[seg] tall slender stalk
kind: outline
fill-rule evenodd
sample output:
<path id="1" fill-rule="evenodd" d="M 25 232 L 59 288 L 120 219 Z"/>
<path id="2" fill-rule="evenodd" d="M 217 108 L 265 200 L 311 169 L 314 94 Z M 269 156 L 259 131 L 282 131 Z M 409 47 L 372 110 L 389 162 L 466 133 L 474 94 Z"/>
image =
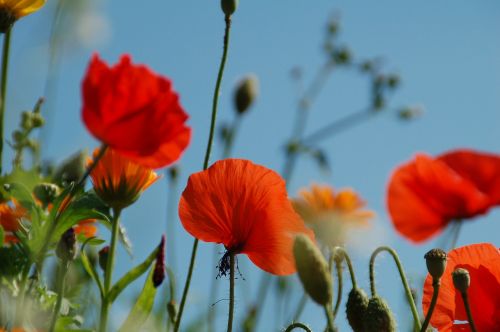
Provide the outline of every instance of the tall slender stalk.
<path id="1" fill-rule="evenodd" d="M 2 172 L 2 161 L 4 141 L 4 123 L 6 104 L 7 88 L 8 74 L 9 58 L 10 52 L 11 38 L 12 26 L 4 33 L 4 39 L 2 55 L 1 73 L 0 92 L 0 175 Z"/>
<path id="2" fill-rule="evenodd" d="M 101 308 L 99 330 L 101 332 L 106 332 L 109 312 L 111 305 L 108 298 L 108 294 L 111 288 L 112 281 L 112 277 L 114 265 L 116 248 L 118 240 L 119 232 L 119 218 L 122 211 L 116 208 L 113 212 L 112 229 L 111 240 L 109 252 L 106 264 L 106 267 L 104 279 L 104 295 L 102 299 L 102 303 Z"/>
<path id="3" fill-rule="evenodd" d="M 232 330 L 233 321 L 234 309 L 234 297 L 235 269 L 235 254 L 231 252 L 230 255 L 230 297 L 229 308 L 228 321 L 227 332 L 231 332 Z"/>
<path id="4" fill-rule="evenodd" d="M 63 297 L 64 299 L 64 293 L 66 277 L 67 272 L 69 268 L 69 263 L 70 262 L 66 261 L 65 262 L 61 264 L 58 266 L 59 272 L 59 282 L 60 280 L 59 286 L 56 305 L 55 306 L 50 326 L 49 331 L 50 332 L 54 332 L 57 320 L 61 308 Z"/>
<path id="5" fill-rule="evenodd" d="M 325 314 L 327 318 L 327 327 L 326 331 L 329 332 L 335 332 L 336 330 L 334 323 L 334 317 L 332 313 L 331 303 L 327 305 L 325 305 L 324 308 Z"/>
<path id="6" fill-rule="evenodd" d="M 440 286 L 440 281 L 438 278 L 437 280 L 433 280 L 433 285 L 432 283 L 433 288 L 433 292 L 431 301 L 427 314 L 420 330 L 420 332 L 426 332 L 428 326 L 432 317 L 433 312 L 438 299 L 439 292 Z"/>
<path id="7" fill-rule="evenodd" d="M 472 332 L 477 332 L 477 331 L 473 318 L 471 310 L 467 292 L 461 292 L 462 299 L 463 301 L 467 316 L 470 328 Z"/>
<path id="8" fill-rule="evenodd" d="M 228 53 L 231 24 L 231 17 L 227 14 L 225 17 L 225 29 L 223 45 L 223 53 L 218 73 L 213 99 L 211 121 L 209 134 L 205 156 L 203 166 L 203 170 L 208 169 L 210 158 L 213 142 L 216 122 L 217 114 L 218 100 L 220 92 L 220 88 Z M 175 323 L 174 332 L 179 331 L 182 316 L 194 268 L 199 239 L 194 239 L 192 249 L 191 257 L 188 272 L 178 313 Z"/>

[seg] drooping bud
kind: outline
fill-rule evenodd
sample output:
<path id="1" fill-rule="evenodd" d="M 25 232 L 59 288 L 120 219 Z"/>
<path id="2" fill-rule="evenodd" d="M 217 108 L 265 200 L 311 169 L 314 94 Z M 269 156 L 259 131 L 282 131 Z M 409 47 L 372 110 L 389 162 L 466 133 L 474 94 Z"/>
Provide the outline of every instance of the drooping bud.
<path id="1" fill-rule="evenodd" d="M 469 271 L 463 268 L 457 268 L 452 274 L 453 281 L 455 288 L 461 292 L 462 293 L 466 293 L 470 285 L 470 276 Z"/>
<path id="2" fill-rule="evenodd" d="M 73 182 L 77 182 L 84 174 L 86 170 L 86 163 L 87 153 L 84 151 L 80 151 L 63 161 L 60 165 L 55 171 L 53 178 L 56 183 L 64 187 Z"/>
<path id="3" fill-rule="evenodd" d="M 50 183 L 40 183 L 34 187 L 33 192 L 34 195 L 42 204 L 45 207 L 52 203 L 59 193 L 59 188 L 57 185 Z"/>
<path id="4" fill-rule="evenodd" d="M 369 299 L 363 289 L 358 288 L 354 288 L 349 292 L 348 299 L 346 305 L 346 313 L 347 319 L 351 327 L 354 332 L 363 332 L 365 331 L 363 322 L 364 316 L 368 307 Z"/>
<path id="5" fill-rule="evenodd" d="M 153 275 L 153 283 L 155 288 L 156 288 L 161 285 L 161 284 L 165 278 L 165 253 L 164 255 L 165 247 L 165 237 L 163 234 L 160 244 L 158 248 L 158 252 L 156 258 L 154 270 Z"/>
<path id="6" fill-rule="evenodd" d="M 99 265 L 103 271 L 106 271 L 107 263 L 109 255 L 109 246 L 104 246 L 98 253 L 98 257 Z"/>
<path id="7" fill-rule="evenodd" d="M 238 84 L 235 91 L 234 98 L 235 108 L 238 114 L 244 114 L 251 106 L 257 97 L 259 92 L 259 86 L 258 79 L 255 75 L 251 74 L 241 80 Z"/>
<path id="8" fill-rule="evenodd" d="M 321 252 L 308 236 L 301 234 L 295 237 L 293 249 L 294 256 L 298 274 L 305 290 L 312 299 L 319 304 L 324 306 L 331 302 L 333 292 L 332 279 L 329 270 L 328 265 Z"/>
<path id="9" fill-rule="evenodd" d="M 75 232 L 73 228 L 69 228 L 61 237 L 56 249 L 56 254 L 58 258 L 65 262 L 72 261 L 76 258 L 78 248 L 76 238 Z"/>
<path id="10" fill-rule="evenodd" d="M 436 248 L 427 252 L 424 256 L 429 274 L 433 277 L 434 280 L 439 280 L 443 274 L 446 268 L 447 258 L 447 254 L 442 249 Z"/>
<path id="11" fill-rule="evenodd" d="M 167 303 L 167 312 L 171 323 L 175 325 L 175 321 L 178 313 L 178 306 L 175 300 L 172 300 Z"/>
<path id="12" fill-rule="evenodd" d="M 236 10 L 238 6 L 239 0 L 221 0 L 221 6 L 222 10 L 226 16 L 231 16 Z"/>
<path id="13" fill-rule="evenodd" d="M 394 318 L 392 312 L 385 301 L 379 296 L 374 296 L 369 300 L 365 316 L 364 317 L 364 325 L 365 331 L 390 332 L 396 332 L 396 323 Z"/>

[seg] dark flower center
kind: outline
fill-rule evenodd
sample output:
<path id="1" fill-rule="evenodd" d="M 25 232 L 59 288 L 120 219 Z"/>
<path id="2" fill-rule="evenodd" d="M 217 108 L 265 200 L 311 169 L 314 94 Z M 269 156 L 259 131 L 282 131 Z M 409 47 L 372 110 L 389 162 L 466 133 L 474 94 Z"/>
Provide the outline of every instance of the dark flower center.
<path id="1" fill-rule="evenodd" d="M 3 6 L 1 7 L 0 8 L 0 33 L 5 33 L 13 24 L 16 20 L 16 18 L 14 14 L 10 9 Z"/>

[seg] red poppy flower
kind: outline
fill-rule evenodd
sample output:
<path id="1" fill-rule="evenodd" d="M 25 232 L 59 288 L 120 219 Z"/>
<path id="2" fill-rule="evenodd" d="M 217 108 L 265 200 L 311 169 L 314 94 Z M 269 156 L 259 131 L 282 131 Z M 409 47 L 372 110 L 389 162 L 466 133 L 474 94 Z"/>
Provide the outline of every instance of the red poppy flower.
<path id="1" fill-rule="evenodd" d="M 475 244 L 455 249 L 449 252 L 447 266 L 442 278 L 438 299 L 430 324 L 441 332 L 456 331 L 470 331 L 468 324 L 461 324 L 455 321 L 468 321 L 461 294 L 454 287 L 451 273 L 458 268 L 464 268 L 468 270 L 470 275 L 470 286 L 467 292 L 475 325 L 478 331 L 485 332 L 500 332 L 500 250 L 491 244 Z M 422 302 L 424 314 L 428 311 L 433 293 L 432 278 L 429 274 L 425 281 Z"/>
<path id="2" fill-rule="evenodd" d="M 407 238 L 415 242 L 421 242 L 442 231 L 450 221 L 472 218 L 485 213 L 493 206 L 500 204 L 500 157 L 496 155 L 481 153 L 469 150 L 457 150 L 446 153 L 435 158 L 422 154 L 418 154 L 415 159 L 397 168 L 389 182 L 387 199 L 388 209 L 393 223 L 397 231 Z"/>
<path id="3" fill-rule="evenodd" d="M 304 233 L 313 238 L 312 231 L 306 228 L 300 218 L 295 212 L 288 198 L 284 180 L 275 172 L 246 160 L 226 159 L 215 163 L 207 170 L 191 175 L 180 200 L 179 213 L 184 228 L 193 236 L 204 241 L 222 243 L 229 252 L 247 254 L 250 260 L 263 270 L 276 275 L 288 275 L 296 271 L 292 249 L 294 236 L 299 233 Z"/>
<path id="4" fill-rule="evenodd" d="M 176 161 L 189 144 L 191 133 L 190 128 L 184 125 L 188 117 L 180 105 L 178 95 L 173 91 L 171 81 L 154 73 L 144 65 L 133 65 L 129 55 L 123 56 L 117 65 L 110 67 L 95 54 L 91 61 L 82 85 L 82 94 L 83 98 L 82 117 L 88 129 L 94 136 L 120 153 L 146 167 L 157 168 L 166 166 Z"/>

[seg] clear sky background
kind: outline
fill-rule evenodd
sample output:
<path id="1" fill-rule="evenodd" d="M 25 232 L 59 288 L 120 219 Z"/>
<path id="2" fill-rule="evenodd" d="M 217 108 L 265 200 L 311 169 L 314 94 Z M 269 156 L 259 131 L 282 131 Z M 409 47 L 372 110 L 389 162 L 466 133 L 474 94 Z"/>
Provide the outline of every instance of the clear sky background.
<path id="1" fill-rule="evenodd" d="M 336 188 L 353 187 L 378 214 L 369 232 L 362 233 L 351 247 L 359 281 L 368 291 L 368 250 L 384 243 L 397 249 L 415 286 L 420 287 L 425 270 L 424 253 L 441 242 L 437 239 L 416 247 L 397 235 L 390 224 L 385 205 L 386 184 L 392 170 L 418 152 L 437 154 L 452 149 L 464 147 L 498 153 L 500 149 L 500 20 L 500 3 L 496 1 L 432 1 L 404 2 L 393 0 L 368 1 L 284 0 L 242 0 L 234 17 L 229 56 L 221 93 L 219 124 L 233 120 L 232 93 L 235 83 L 249 71 L 259 76 L 261 93 L 257 102 L 245 119 L 235 144 L 234 157 L 246 158 L 280 172 L 284 161 L 283 144 L 290 134 L 296 107 L 296 89 L 290 78 L 290 69 L 301 66 L 306 85 L 325 60 L 322 45 L 327 18 L 336 10 L 341 16 L 341 40 L 350 46 L 356 56 L 363 58 L 382 56 L 386 69 L 402 75 L 402 85 L 391 100 L 392 109 L 405 105 L 422 105 L 426 111 L 423 117 L 411 122 L 399 122 L 395 112 L 390 110 L 346 132 L 322 141 L 321 146 L 328 154 L 332 169 L 330 174 L 321 173 L 310 159 L 301 159 L 290 186 L 290 195 L 295 195 L 299 189 L 314 182 L 330 184 Z M 91 54 L 96 51 L 108 62 L 115 63 L 121 54 L 130 52 L 135 62 L 146 64 L 156 71 L 170 77 L 190 118 L 193 134 L 191 145 L 181 160 L 180 190 L 184 187 L 188 175 L 201 169 L 208 131 L 212 94 L 221 53 L 224 22 L 218 1 L 103 0 L 90 1 L 75 12 L 79 15 L 65 17 L 67 28 L 64 33 L 64 46 L 53 95 L 48 98 L 45 110 L 50 109 L 50 132 L 45 132 L 44 159 L 60 161 L 79 149 L 92 149 L 99 145 L 87 132 L 80 119 L 80 83 Z M 49 59 L 47 49 L 55 1 L 50 1 L 43 10 L 19 22 L 14 30 L 6 131 L 9 135 L 18 124 L 20 111 L 31 108 L 39 96 L 43 95 Z M 167 196 L 166 183 L 164 178 L 146 191 L 136 205 L 126 210 L 123 220 L 134 246 L 133 261 L 120 249 L 117 277 L 142 260 L 157 243 L 165 229 Z M 306 132 L 311 133 L 325 124 L 366 106 L 369 95 L 368 81 L 356 72 L 339 71 L 333 73 L 313 108 Z M 212 245 L 201 244 L 184 323 L 196 318 L 208 307 L 208 288 L 216 273 L 212 258 Z M 405 304 L 395 267 L 390 259 L 380 257 L 377 266 L 378 292 L 386 298 L 396 314 L 401 330 L 406 330 L 410 313 Z M 494 210 L 489 215 L 464 225 L 458 243 L 491 242 L 499 247 L 500 213 Z M 246 305 L 255 298 L 254 292 L 261 275 L 260 270 L 241 258 L 240 269 L 246 280 L 237 280 L 236 323 L 245 313 Z M 182 289 L 193 240 L 175 219 L 175 231 L 166 238 L 175 239 L 178 283 Z M 259 331 L 277 331 L 285 325 L 275 317 L 275 303 L 267 301 Z M 322 309 L 309 302 L 302 319 L 318 332 L 325 326 Z M 124 307 L 141 285 L 137 284 L 135 288 L 122 296 L 122 304 L 115 307 L 115 320 L 120 321 L 126 313 Z M 218 302 L 218 331 L 225 327 L 227 300 Z M 293 276 L 295 290 L 289 313 L 293 310 L 302 290 Z M 219 299 L 227 299 L 228 280 L 221 279 Z M 348 330 L 341 314 L 338 323 L 341 331 Z M 212 162 L 220 157 L 220 145 L 215 147 Z M 101 236 L 108 238 L 107 230 L 101 230 Z"/>

